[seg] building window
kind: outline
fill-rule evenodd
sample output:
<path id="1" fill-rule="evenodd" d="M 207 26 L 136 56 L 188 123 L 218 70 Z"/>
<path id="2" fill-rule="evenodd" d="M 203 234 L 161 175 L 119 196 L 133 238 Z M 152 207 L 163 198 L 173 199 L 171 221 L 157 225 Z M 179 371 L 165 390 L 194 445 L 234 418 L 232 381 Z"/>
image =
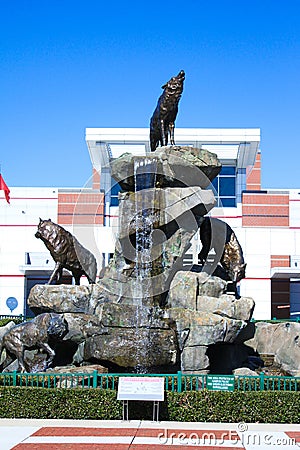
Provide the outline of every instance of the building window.
<path id="1" fill-rule="evenodd" d="M 216 204 L 217 207 L 236 207 L 236 170 L 235 166 L 223 166 L 219 175 L 213 180 L 211 184 L 214 189 L 217 203 Z"/>
<path id="2" fill-rule="evenodd" d="M 110 206 L 118 206 L 119 204 L 118 195 L 121 190 L 121 188 L 119 184 L 117 183 L 112 179 L 112 185 L 110 193 Z"/>

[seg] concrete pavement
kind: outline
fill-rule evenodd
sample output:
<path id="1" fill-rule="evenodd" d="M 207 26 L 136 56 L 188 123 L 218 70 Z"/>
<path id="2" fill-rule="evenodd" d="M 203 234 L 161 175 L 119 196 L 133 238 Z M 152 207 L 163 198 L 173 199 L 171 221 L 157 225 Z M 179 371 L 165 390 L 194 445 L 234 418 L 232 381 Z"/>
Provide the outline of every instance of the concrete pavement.
<path id="1" fill-rule="evenodd" d="M 185 450 L 193 448 L 200 449 L 206 449 L 231 450 L 235 448 L 249 450 L 268 450 L 272 449 L 287 450 L 295 450 L 300 449 L 300 424 L 250 424 L 242 423 L 236 424 L 185 422 L 116 421 L 62 420 L 17 419 L 0 419 L 0 450 L 61 450 L 65 449 L 72 450 L 132 450 L 181 449 Z"/>

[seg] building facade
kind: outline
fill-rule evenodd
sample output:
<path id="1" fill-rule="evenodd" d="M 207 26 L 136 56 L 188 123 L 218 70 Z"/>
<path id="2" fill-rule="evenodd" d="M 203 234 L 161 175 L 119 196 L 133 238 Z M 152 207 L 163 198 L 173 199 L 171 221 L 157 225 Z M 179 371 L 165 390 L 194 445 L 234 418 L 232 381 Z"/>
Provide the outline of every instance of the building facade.
<path id="1" fill-rule="evenodd" d="M 210 187 L 215 193 L 216 205 L 209 214 L 228 223 L 236 234 L 242 247 L 247 265 L 246 276 L 240 283 L 240 295 L 254 297 L 256 305 L 253 318 L 260 319 L 300 317 L 300 190 L 287 190 L 262 189 L 261 181 L 260 129 L 178 129 L 174 130 L 176 144 L 203 148 L 216 153 L 222 164 L 222 170 Z M 0 192 L 0 314 L 31 314 L 25 302 L 33 284 L 46 282 L 54 266 L 52 259 L 44 244 L 34 236 L 39 218 L 52 220 L 72 232 L 82 244 L 95 254 L 98 264 L 98 273 L 108 262 L 114 251 L 114 242 L 118 227 L 118 193 L 121 187 L 111 178 L 109 161 L 127 152 L 142 156 L 149 152 L 149 130 L 145 128 L 130 129 L 110 128 L 86 128 L 86 141 L 92 164 L 92 174 L 85 187 L 72 189 L 48 188 L 11 188 L 11 204 L 7 205 L 3 192 Z M 185 261 L 196 263 L 201 246 L 199 235 L 195 234 Z M 70 274 L 66 272 L 64 282 L 73 283 Z M 82 277 L 82 283 L 88 282 Z"/>

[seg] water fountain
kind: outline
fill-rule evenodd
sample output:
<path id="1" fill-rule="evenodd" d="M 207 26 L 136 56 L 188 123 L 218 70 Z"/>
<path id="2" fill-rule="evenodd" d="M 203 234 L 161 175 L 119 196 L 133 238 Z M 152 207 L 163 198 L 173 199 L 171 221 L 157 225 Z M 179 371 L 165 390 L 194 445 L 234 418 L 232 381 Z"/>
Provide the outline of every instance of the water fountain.
<path id="1" fill-rule="evenodd" d="M 37 285 L 32 290 L 28 301 L 30 306 L 36 313 L 53 312 L 63 315 L 68 325 L 68 332 L 57 350 L 60 354 L 64 352 L 64 345 L 73 345 L 72 364 L 83 365 L 97 362 L 109 370 L 128 371 L 146 371 L 207 370 L 209 366 L 208 349 L 217 343 L 235 343 L 251 318 L 254 305 L 253 300 L 248 298 L 236 299 L 234 295 L 227 293 L 228 282 L 212 274 L 213 268 L 207 264 L 195 267 L 183 265 L 184 257 L 205 216 L 215 206 L 215 198 L 208 186 L 221 169 L 221 165 L 216 155 L 203 149 L 175 146 L 160 147 L 146 157 L 137 157 L 127 153 L 111 161 L 111 173 L 123 190 L 119 195 L 119 230 L 116 241 L 114 255 L 97 284 L 87 286 Z M 244 340 L 250 337 L 245 333 Z"/>
<path id="2" fill-rule="evenodd" d="M 119 195 L 119 228 L 114 254 L 98 283 L 87 286 L 36 285 L 31 291 L 28 301 L 30 308 L 37 314 L 48 312 L 60 314 L 68 325 L 68 331 L 56 350 L 61 359 L 68 352 L 68 357 L 75 365 L 86 365 L 96 361 L 110 370 L 127 371 L 148 371 L 205 370 L 209 369 L 208 348 L 217 343 L 233 343 L 240 339 L 241 331 L 245 329 L 252 315 L 254 303 L 250 298 L 237 299 L 227 292 L 227 281 L 213 275 L 214 267 L 207 264 L 197 268 L 183 265 L 184 257 L 191 244 L 191 240 L 198 231 L 204 216 L 216 205 L 213 193 L 208 187 L 221 170 L 221 165 L 216 155 L 204 149 L 172 145 L 154 148 L 143 158 L 127 153 L 110 162 L 111 175 L 123 190 Z M 244 340 L 250 337 L 245 333 Z"/>

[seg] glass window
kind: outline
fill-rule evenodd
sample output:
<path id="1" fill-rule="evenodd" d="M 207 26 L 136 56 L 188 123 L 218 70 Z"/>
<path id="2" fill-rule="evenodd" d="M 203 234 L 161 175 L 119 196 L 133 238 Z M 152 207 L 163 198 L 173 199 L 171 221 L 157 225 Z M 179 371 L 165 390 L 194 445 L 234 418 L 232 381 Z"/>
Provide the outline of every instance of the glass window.
<path id="1" fill-rule="evenodd" d="M 111 191 L 111 195 L 113 196 L 118 195 L 119 191 L 120 193 L 121 188 L 119 184 L 115 182 L 113 183 L 112 184 Z"/>
<path id="2" fill-rule="evenodd" d="M 216 206 L 221 207 L 236 207 L 236 170 L 235 166 L 223 166 L 220 173 L 212 182 L 210 188 L 215 188 L 215 194 L 217 202 Z"/>
<path id="3" fill-rule="evenodd" d="M 236 199 L 235 197 L 231 198 L 229 198 L 221 197 L 220 200 L 220 206 L 227 207 L 235 207 L 236 205 Z"/>
<path id="4" fill-rule="evenodd" d="M 117 183 L 112 179 L 111 191 L 110 192 L 111 196 L 110 201 L 110 206 L 117 206 L 119 205 L 118 194 L 121 190 L 121 188 L 119 184 Z"/>
<path id="5" fill-rule="evenodd" d="M 118 206 L 119 204 L 118 196 L 112 196 L 111 199 L 110 206 Z"/>
<path id="6" fill-rule="evenodd" d="M 219 178 L 217 177 L 212 181 L 211 185 L 212 183 L 212 185 L 216 190 L 217 192 L 218 190 Z"/>
<path id="7" fill-rule="evenodd" d="M 220 177 L 219 182 L 219 196 L 235 196 L 235 177 Z"/>
<path id="8" fill-rule="evenodd" d="M 236 170 L 234 166 L 222 166 L 222 168 L 220 173 L 221 177 L 223 175 L 234 175 L 235 177 L 236 171 Z"/>

